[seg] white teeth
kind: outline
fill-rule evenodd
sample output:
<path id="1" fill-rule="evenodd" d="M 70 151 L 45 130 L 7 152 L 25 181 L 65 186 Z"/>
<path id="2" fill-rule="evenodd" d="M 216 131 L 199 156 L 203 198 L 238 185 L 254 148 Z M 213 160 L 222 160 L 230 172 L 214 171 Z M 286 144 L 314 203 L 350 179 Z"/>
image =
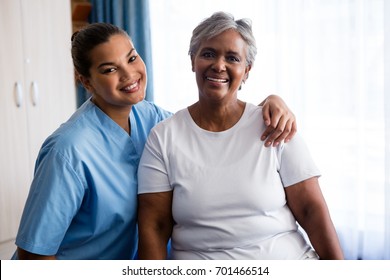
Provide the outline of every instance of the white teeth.
<path id="1" fill-rule="evenodd" d="M 206 79 L 214 82 L 224 83 L 228 81 L 225 79 L 215 79 L 217 78 L 206 77 Z"/>
<path id="2" fill-rule="evenodd" d="M 128 91 L 134 88 L 139 84 L 137 82 L 124 88 L 123 89 L 123 90 Z"/>

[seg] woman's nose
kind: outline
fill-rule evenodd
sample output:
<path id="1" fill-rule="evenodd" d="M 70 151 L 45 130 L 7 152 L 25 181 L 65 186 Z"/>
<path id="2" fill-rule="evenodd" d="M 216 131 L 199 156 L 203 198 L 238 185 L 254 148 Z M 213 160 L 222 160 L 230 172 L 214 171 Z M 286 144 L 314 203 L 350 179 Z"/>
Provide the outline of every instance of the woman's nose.
<path id="1" fill-rule="evenodd" d="M 213 63 L 212 68 L 212 69 L 218 72 L 221 72 L 226 70 L 226 63 L 224 58 L 222 57 L 218 57 L 218 59 L 217 57 Z"/>
<path id="2" fill-rule="evenodd" d="M 121 75 L 120 74 L 120 79 L 122 82 L 125 81 L 130 80 L 132 75 L 132 71 L 130 67 L 127 64 L 127 66 L 122 68 L 120 73 Z"/>

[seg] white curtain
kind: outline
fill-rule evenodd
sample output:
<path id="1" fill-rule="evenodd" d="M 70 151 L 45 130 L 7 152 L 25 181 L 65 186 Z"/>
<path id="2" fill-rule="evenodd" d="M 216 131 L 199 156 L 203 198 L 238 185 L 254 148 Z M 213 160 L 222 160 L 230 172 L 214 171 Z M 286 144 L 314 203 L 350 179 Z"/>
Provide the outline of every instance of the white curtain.
<path id="1" fill-rule="evenodd" d="M 390 75 L 390 18 L 389 2 L 382 0 L 286 0 L 196 1 L 196 6 L 180 0 L 166 0 L 160 8 L 157 0 L 151 0 L 153 50 L 156 103 L 173 111 L 187 106 L 197 99 L 196 87 L 187 52 L 192 29 L 204 18 L 219 10 L 230 12 L 237 18 L 246 17 L 251 19 L 258 46 L 258 55 L 249 79 L 240 94 L 241 99 L 257 104 L 268 94 L 277 93 L 285 99 L 297 116 L 299 132 L 303 135 L 322 173 L 320 182 L 347 259 L 390 259 L 390 83 L 385 77 Z"/>
<path id="2" fill-rule="evenodd" d="M 384 90 L 385 100 L 384 104 L 385 118 L 385 142 L 386 144 L 385 159 L 385 201 L 385 256 L 386 259 L 390 259 L 390 193 L 390 80 L 387 78 L 384 83 Z M 385 56 L 384 65 L 384 77 L 390 77 L 390 4 L 387 0 L 384 4 L 384 30 L 384 44 L 385 48 L 384 51 Z"/>
<path id="3" fill-rule="evenodd" d="M 386 218 L 385 181 L 385 137 L 384 90 L 384 24 L 383 1 L 368 0 L 342 1 L 336 0 L 320 1 L 276 1 L 280 4 L 272 7 L 273 13 L 268 14 L 276 19 L 273 27 L 275 31 L 274 60 L 277 92 L 288 96 L 298 113 L 300 126 L 323 173 L 321 184 L 325 194 L 347 258 L 352 259 L 384 259 L 390 248 L 384 243 L 390 232 L 386 232 Z"/>

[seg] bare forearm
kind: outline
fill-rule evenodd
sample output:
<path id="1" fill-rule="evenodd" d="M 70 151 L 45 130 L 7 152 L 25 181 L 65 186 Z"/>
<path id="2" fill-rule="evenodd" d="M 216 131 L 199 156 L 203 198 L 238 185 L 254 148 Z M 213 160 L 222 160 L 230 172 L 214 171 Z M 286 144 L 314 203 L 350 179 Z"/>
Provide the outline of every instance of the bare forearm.
<path id="1" fill-rule="evenodd" d="M 138 250 L 139 250 L 138 254 L 140 259 L 148 259 L 161 260 L 167 258 L 167 244 L 171 236 L 173 227 L 173 220 L 171 211 L 172 199 L 172 191 L 168 192 L 145 194 L 139 195 L 138 203 L 139 246 Z"/>
<path id="2" fill-rule="evenodd" d="M 313 177 L 293 185 L 285 189 L 288 204 L 297 221 L 306 232 L 314 248 L 321 259 L 343 259 L 343 255 L 335 229 L 329 213 L 328 208 L 320 188 L 317 177 Z"/>
<path id="3" fill-rule="evenodd" d="M 313 213 L 310 218 L 308 217 L 304 222 L 300 223 L 308 235 L 311 242 L 315 250 L 321 259 L 333 260 L 337 260 L 344 259 L 343 253 L 341 248 L 337 234 L 332 222 L 330 218 L 327 214 L 321 213 Z"/>
<path id="4" fill-rule="evenodd" d="M 148 260 L 163 260 L 167 258 L 167 250 L 166 248 L 167 242 L 160 237 L 156 234 L 140 234 L 138 251 L 139 259 Z"/>

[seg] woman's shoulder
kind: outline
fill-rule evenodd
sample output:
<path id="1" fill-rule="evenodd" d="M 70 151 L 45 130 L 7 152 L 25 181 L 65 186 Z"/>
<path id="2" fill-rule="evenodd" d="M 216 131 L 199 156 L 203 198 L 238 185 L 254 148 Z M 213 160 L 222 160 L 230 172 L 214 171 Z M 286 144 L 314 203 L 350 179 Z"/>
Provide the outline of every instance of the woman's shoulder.
<path id="1" fill-rule="evenodd" d="M 135 116 L 143 116 L 144 119 L 146 117 L 151 118 L 149 117 L 156 118 L 162 120 L 167 118 L 173 115 L 172 113 L 164 109 L 152 102 L 150 101 L 144 100 L 132 106 L 132 111 Z"/>
<path id="2" fill-rule="evenodd" d="M 84 104 L 74 112 L 70 118 L 59 126 L 52 134 L 47 137 L 41 147 L 47 149 L 51 148 L 55 148 L 57 150 L 75 149 L 81 145 L 85 142 L 89 142 L 93 139 L 91 130 L 92 131 L 93 127 L 97 125 L 95 120 L 93 106 L 86 104 Z"/>
<path id="3" fill-rule="evenodd" d="M 245 110 L 249 112 L 250 113 L 261 113 L 263 108 L 262 106 L 253 104 L 253 103 L 246 102 L 246 105 Z"/>
<path id="4" fill-rule="evenodd" d="M 150 134 L 159 135 L 165 135 L 165 136 L 174 134 L 179 133 L 184 133 L 187 128 L 188 128 L 190 124 L 187 119 L 191 117 L 190 116 L 188 112 L 188 109 L 182 109 L 177 112 L 171 117 L 165 119 L 160 122 L 153 127 L 151 131 L 152 133 Z"/>
<path id="5" fill-rule="evenodd" d="M 173 127 L 182 123 L 186 121 L 190 115 L 187 108 L 185 108 L 178 111 L 169 118 L 166 119 L 159 123 L 158 126 L 165 127 Z"/>

